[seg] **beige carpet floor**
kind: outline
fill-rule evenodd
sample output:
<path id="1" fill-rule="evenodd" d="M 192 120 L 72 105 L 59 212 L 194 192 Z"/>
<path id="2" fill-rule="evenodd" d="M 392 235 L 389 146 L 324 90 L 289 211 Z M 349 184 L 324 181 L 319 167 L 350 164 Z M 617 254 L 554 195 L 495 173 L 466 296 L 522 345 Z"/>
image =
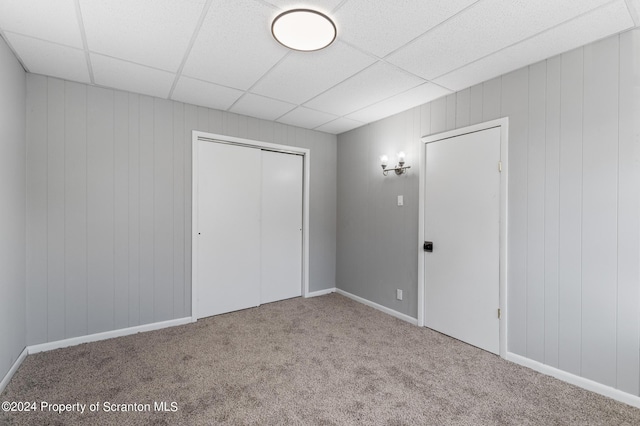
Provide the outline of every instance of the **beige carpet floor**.
<path id="1" fill-rule="evenodd" d="M 0 425 L 70 425 L 81 424 L 148 425 L 212 425 L 217 424 L 298 425 L 640 425 L 640 410 L 548 377 L 428 329 L 419 328 L 341 296 L 335 294 L 309 299 L 293 299 L 198 321 L 193 324 L 82 345 L 29 356 L 0 397 L 0 401 L 36 402 L 36 412 L 0 413 Z M 86 404 L 85 413 L 47 411 L 59 404 Z M 154 402 L 164 402 L 166 411 L 159 411 Z M 43 411 L 42 402 L 52 404 Z M 112 411 L 123 408 L 136 411 Z"/>

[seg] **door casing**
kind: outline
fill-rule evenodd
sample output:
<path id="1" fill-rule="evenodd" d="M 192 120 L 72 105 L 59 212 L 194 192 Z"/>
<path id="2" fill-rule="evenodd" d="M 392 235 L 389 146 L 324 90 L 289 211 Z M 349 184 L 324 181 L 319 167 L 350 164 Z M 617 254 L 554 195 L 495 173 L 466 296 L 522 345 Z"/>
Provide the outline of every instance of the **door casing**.
<path id="1" fill-rule="evenodd" d="M 198 228 L 198 141 L 203 141 L 236 145 L 285 153 L 303 155 L 303 210 L 302 253 L 302 297 L 307 297 L 309 290 L 309 192 L 310 162 L 310 150 L 305 148 L 276 144 L 260 141 L 215 134 L 193 130 L 192 135 L 192 209 L 191 246 L 192 250 L 191 307 L 191 314 L 192 322 L 196 322 L 198 318 L 198 306 L 197 302 L 198 292 L 198 240 L 197 236 Z M 237 166 L 240 173 L 243 166 L 240 162 Z"/>
<path id="2" fill-rule="evenodd" d="M 418 326 L 425 327 L 425 307 L 426 303 L 425 288 L 425 261 L 422 246 L 424 241 L 425 197 L 425 162 L 426 144 L 492 128 L 500 127 L 500 159 L 501 163 L 500 186 L 500 196 L 499 279 L 499 287 L 500 295 L 499 306 L 501 311 L 500 326 L 500 356 L 506 359 L 507 351 L 507 336 L 508 318 L 507 295 L 508 287 L 507 283 L 508 199 L 508 119 L 506 117 L 466 127 L 422 137 L 420 141 L 420 169 L 419 192 L 419 220 L 418 245 L 419 249 L 418 260 Z"/>

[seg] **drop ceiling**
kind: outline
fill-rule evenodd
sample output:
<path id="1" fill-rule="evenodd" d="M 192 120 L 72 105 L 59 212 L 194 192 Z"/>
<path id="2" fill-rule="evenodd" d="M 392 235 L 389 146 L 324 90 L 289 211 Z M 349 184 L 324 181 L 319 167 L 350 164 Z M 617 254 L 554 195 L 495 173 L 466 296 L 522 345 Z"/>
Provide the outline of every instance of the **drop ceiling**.
<path id="1" fill-rule="evenodd" d="M 0 0 L 0 32 L 28 72 L 189 103 L 337 134 L 430 101 L 532 63 L 640 25 L 640 0 L 241 0 Z M 335 43 L 318 52 L 291 52 L 271 38 L 270 23 L 281 11 L 301 7 L 312 8 L 331 16 L 339 30 Z"/>

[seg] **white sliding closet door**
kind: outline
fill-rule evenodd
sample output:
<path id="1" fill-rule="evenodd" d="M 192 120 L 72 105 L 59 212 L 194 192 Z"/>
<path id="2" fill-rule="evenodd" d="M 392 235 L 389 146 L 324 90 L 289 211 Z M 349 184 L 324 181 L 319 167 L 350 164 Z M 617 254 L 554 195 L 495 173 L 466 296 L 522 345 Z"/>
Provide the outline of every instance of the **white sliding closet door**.
<path id="1" fill-rule="evenodd" d="M 260 305 L 260 244 L 258 240 L 260 234 L 261 168 L 261 150 L 231 145 L 199 141 L 198 146 L 198 278 L 198 301 L 197 316 L 201 318 L 256 306 Z"/>
<path id="2" fill-rule="evenodd" d="M 197 263 L 194 284 L 197 288 L 196 297 L 196 317 L 201 318 L 257 306 L 261 304 L 301 296 L 303 277 L 303 156 L 237 145 L 205 141 L 197 141 L 197 171 L 194 175 L 197 201 L 197 228 L 196 232 L 197 256 L 193 258 Z"/>
<path id="3" fill-rule="evenodd" d="M 267 151 L 262 151 L 262 203 L 260 244 L 261 248 L 261 304 L 301 296 L 302 290 L 302 220 L 303 160 L 303 156 Z"/>

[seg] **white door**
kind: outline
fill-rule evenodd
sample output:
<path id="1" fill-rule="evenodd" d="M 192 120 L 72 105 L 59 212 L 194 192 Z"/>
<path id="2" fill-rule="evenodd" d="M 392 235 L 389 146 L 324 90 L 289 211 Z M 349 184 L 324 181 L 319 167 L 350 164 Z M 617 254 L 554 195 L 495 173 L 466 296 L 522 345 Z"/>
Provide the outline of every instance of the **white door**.
<path id="1" fill-rule="evenodd" d="M 231 144 L 197 141 L 197 189 L 197 284 L 196 316 L 200 318 L 257 306 L 262 304 L 302 295 L 302 280 L 303 156 L 268 151 Z"/>
<path id="2" fill-rule="evenodd" d="M 262 151 L 262 202 L 260 243 L 261 247 L 261 304 L 301 296 L 302 292 L 302 250 L 303 156 L 267 151 Z"/>
<path id="3" fill-rule="evenodd" d="M 425 325 L 433 329 L 498 355 L 500 338 L 498 312 L 499 305 L 500 173 L 498 167 L 500 156 L 500 128 L 492 128 L 426 144 L 425 191 L 425 228 L 424 239 L 433 243 L 433 252 L 425 252 Z"/>
<path id="4" fill-rule="evenodd" d="M 233 145 L 198 141 L 198 148 L 198 269 L 198 296 L 197 315 L 200 318 L 260 305 L 260 244 L 256 241 L 260 233 L 261 151 Z"/>

